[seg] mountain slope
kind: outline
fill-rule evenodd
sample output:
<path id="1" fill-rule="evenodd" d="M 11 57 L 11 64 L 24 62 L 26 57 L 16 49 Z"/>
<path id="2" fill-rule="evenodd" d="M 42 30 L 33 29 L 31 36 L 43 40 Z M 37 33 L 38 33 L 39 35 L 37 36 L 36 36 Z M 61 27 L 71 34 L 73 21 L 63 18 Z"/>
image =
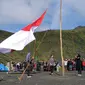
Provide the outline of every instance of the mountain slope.
<path id="1" fill-rule="evenodd" d="M 57 59 L 61 59 L 60 54 L 60 31 L 58 30 L 50 30 L 46 32 L 39 32 L 34 34 L 36 38 L 36 43 L 35 45 L 35 41 L 34 41 L 25 47 L 24 50 L 23 50 L 19 52 L 19 51 L 7 54 L 1 54 L 0 52 L 0 62 L 5 63 L 8 61 L 12 60 L 13 61 L 21 61 L 25 60 L 25 56 L 26 56 L 29 50 L 31 52 L 31 56 L 35 55 L 34 54 L 35 48 L 36 46 L 37 51 L 35 53 L 36 56 L 38 56 L 38 59 L 43 60 L 45 60 L 49 58 L 51 54 L 53 54 L 56 60 Z M 81 29 L 68 30 L 64 30 L 62 31 L 63 47 L 63 54 L 65 58 L 69 58 L 69 57 L 73 58 L 76 54 L 76 53 L 80 53 L 84 58 L 85 56 L 85 28 Z M 11 33 L 3 31 L 0 31 L 0 42 L 6 38 L 11 35 Z M 46 35 L 43 40 L 42 42 L 42 39 L 44 35 Z"/>

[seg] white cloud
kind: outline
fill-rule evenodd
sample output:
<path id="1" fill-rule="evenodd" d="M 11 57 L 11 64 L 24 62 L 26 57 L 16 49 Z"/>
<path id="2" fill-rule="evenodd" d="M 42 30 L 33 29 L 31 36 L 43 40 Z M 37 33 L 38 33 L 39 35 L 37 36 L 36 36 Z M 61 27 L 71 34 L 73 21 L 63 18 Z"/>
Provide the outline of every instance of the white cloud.
<path id="1" fill-rule="evenodd" d="M 85 19 L 85 0 L 79 0 L 79 1 L 78 0 L 62 0 L 62 19 L 64 24 L 63 25 L 65 30 L 66 29 L 65 27 L 67 27 L 71 29 L 74 28 L 75 26 L 74 27 L 70 25 L 74 23 L 77 26 L 79 25 L 79 23 L 76 23 L 79 22 L 79 19 L 76 16 L 79 16 L 80 17 L 80 20 L 83 17 L 82 21 L 83 21 L 83 19 Z M 60 23 L 59 23 L 59 17 L 60 17 L 60 0 L 57 1 L 58 4 L 57 3 L 56 10 L 55 10 L 56 11 L 52 22 L 51 29 L 59 29 L 59 25 Z M 66 24 L 66 21 L 67 23 L 70 22 L 69 26 Z M 74 14 L 76 13 L 76 16 L 74 17 Z M 74 18 L 74 20 L 72 20 L 71 18 Z M 67 20 L 70 19 L 70 21 Z M 75 20 L 75 19 L 77 19 Z M 69 16 L 70 15 L 70 16 Z M 81 17 L 80 16 L 81 16 Z M 78 21 L 77 21 L 78 20 Z M 77 21 L 77 22 L 76 21 Z M 67 26 L 66 26 L 67 25 Z"/>
<path id="2" fill-rule="evenodd" d="M 31 21 L 39 15 L 40 15 L 43 10 L 48 7 L 48 6 L 50 2 L 50 0 L 4 0 L 0 1 L 0 7 L 1 5 L 0 9 L 1 13 L 0 11 L 0 23 L 13 23 L 11 22 L 18 23 L 27 23 Z"/>
<path id="3" fill-rule="evenodd" d="M 55 12 L 55 16 L 59 17 L 57 16 L 59 16 L 59 12 L 56 10 L 59 10 L 59 4 L 60 0 L 0 0 L 0 24 L 3 23 L 13 23 L 11 22 L 16 23 L 27 23 L 32 21 L 33 20 L 42 13 L 43 10 L 49 6 L 50 2 L 58 3 L 57 4 L 57 9 L 54 10 L 58 12 Z M 73 9 L 84 16 L 85 16 L 85 11 L 84 11 L 85 9 L 84 8 L 85 0 L 78 0 L 80 1 L 76 0 L 63 0 L 63 13 L 64 15 L 68 14 L 70 10 L 68 12 L 67 8 L 69 8 Z M 49 13 L 50 15 L 50 12 Z"/>
<path id="4" fill-rule="evenodd" d="M 47 28 L 55 29 L 59 28 L 59 21 L 60 7 L 59 9 L 60 5 L 60 0 L 0 0 L 0 24 L 26 24 L 30 23 L 41 15 L 46 8 L 48 7 L 48 10 L 44 20 L 44 24 L 43 22 L 41 26 L 39 27 L 42 27 L 38 29 L 42 30 L 40 29 L 42 28 L 49 29 Z M 85 0 L 62 0 L 63 2 L 62 18 L 65 22 L 66 23 L 68 22 L 68 18 L 69 18 L 69 26 L 70 25 L 73 23 L 76 23 L 75 21 L 75 20 L 72 20 L 70 19 L 72 16 L 73 19 L 73 15 L 75 19 L 76 19 L 77 22 L 78 15 L 80 19 L 81 18 L 83 17 L 82 21 L 84 18 L 85 20 L 85 10 L 84 8 Z M 73 14 L 77 14 L 77 17 L 75 16 Z M 81 23 L 77 23 L 78 25 L 79 24 Z M 73 26 L 70 27 L 74 28 Z M 72 13 L 75 12 L 77 13 Z M 67 25 L 67 24 L 63 24 L 66 25 Z M 69 17 L 67 17 L 70 16 L 70 18 Z"/>
<path id="5" fill-rule="evenodd" d="M 75 11 L 79 13 L 83 16 L 85 17 L 85 0 L 65 0 L 63 1 L 66 6 L 67 4 L 67 7 L 71 7 L 70 8 L 75 10 Z"/>

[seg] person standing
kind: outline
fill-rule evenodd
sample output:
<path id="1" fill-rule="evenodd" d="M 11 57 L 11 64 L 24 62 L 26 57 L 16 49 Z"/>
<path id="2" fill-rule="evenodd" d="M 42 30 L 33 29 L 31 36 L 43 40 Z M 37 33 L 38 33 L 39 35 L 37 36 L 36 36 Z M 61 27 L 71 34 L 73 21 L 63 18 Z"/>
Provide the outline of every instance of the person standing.
<path id="1" fill-rule="evenodd" d="M 64 63 L 65 71 L 67 71 L 67 66 L 68 60 L 66 59 L 65 58 Z"/>
<path id="2" fill-rule="evenodd" d="M 31 78 L 30 71 L 30 61 L 26 62 L 25 60 L 23 63 L 24 68 L 24 72 L 26 69 L 27 78 Z"/>
<path id="3" fill-rule="evenodd" d="M 29 60 L 26 64 L 26 68 L 28 68 L 26 70 L 27 74 L 27 78 L 31 78 L 30 72 L 31 70 L 30 63 Z"/>
<path id="4" fill-rule="evenodd" d="M 82 63 L 83 67 L 83 71 L 85 71 L 85 61 L 84 57 Z"/>
<path id="5" fill-rule="evenodd" d="M 76 57 L 75 61 L 76 63 L 76 69 L 78 72 L 78 76 L 81 76 L 82 72 L 82 63 L 80 54 L 79 53 Z"/>
<path id="6" fill-rule="evenodd" d="M 52 54 L 49 60 L 49 62 L 51 74 L 53 74 L 55 62 L 54 63 L 54 58 Z"/>

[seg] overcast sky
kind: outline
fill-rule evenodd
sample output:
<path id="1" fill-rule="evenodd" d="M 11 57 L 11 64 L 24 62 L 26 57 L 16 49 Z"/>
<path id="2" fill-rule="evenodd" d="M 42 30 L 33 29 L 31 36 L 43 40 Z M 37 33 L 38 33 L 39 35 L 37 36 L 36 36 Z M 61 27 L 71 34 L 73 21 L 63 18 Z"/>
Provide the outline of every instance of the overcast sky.
<path id="1" fill-rule="evenodd" d="M 0 0 L 0 28 L 1 30 L 5 30 L 13 32 L 15 32 L 21 29 L 25 26 L 29 24 L 30 23 L 31 23 L 39 17 L 40 17 L 40 15 L 44 12 L 47 7 L 48 9 L 46 15 L 41 25 L 37 30 L 41 30 L 42 32 L 42 30 L 55 29 L 59 29 L 59 12 L 60 0 Z M 82 25 L 80 26 L 85 26 L 85 0 L 61 0 L 63 1 L 62 14 L 62 23 L 63 21 L 62 28 L 65 29 L 72 29 L 76 27 Z"/>

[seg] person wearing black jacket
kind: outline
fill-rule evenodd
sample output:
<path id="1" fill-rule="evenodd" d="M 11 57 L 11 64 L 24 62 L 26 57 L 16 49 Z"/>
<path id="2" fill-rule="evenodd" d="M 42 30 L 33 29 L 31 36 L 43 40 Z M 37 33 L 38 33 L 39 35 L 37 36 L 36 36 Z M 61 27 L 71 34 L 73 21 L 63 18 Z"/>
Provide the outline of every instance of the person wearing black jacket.
<path id="1" fill-rule="evenodd" d="M 30 71 L 31 67 L 30 66 L 30 61 L 26 62 L 26 61 L 22 64 L 24 64 L 24 71 L 26 69 L 27 78 L 31 78 Z"/>
<path id="2" fill-rule="evenodd" d="M 81 76 L 82 72 L 82 62 L 80 54 L 79 53 L 76 57 L 75 61 L 76 63 L 76 69 L 78 72 L 78 76 Z"/>

